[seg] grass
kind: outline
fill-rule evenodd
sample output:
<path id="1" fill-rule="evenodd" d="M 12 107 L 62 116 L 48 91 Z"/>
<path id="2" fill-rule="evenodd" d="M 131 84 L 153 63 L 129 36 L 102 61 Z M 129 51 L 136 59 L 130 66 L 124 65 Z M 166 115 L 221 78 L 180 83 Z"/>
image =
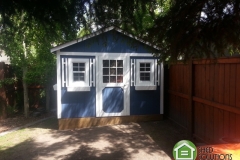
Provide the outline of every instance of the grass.
<path id="1" fill-rule="evenodd" d="M 21 129 L 3 136 L 1 137 L 0 138 L 0 152 L 5 151 L 18 145 L 24 142 L 30 141 L 35 137 L 39 135 L 44 134 L 49 132 L 53 129 L 57 129 L 57 119 L 55 118 L 51 118 L 36 124 L 30 127 Z"/>

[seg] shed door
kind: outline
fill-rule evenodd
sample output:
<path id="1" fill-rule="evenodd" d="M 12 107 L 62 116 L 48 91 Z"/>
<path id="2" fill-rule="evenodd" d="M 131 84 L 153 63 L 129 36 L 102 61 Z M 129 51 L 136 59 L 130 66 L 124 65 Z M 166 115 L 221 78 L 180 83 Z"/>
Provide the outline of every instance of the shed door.
<path id="1" fill-rule="evenodd" d="M 122 116 L 129 115 L 130 93 L 129 95 L 130 89 L 129 80 L 130 76 L 129 71 L 129 58 L 125 57 L 113 57 L 105 56 L 103 57 L 99 57 L 98 60 L 97 76 L 95 77 L 99 78 L 95 80 L 99 83 L 97 83 L 97 105 L 96 114 L 98 117 L 113 116 Z"/>

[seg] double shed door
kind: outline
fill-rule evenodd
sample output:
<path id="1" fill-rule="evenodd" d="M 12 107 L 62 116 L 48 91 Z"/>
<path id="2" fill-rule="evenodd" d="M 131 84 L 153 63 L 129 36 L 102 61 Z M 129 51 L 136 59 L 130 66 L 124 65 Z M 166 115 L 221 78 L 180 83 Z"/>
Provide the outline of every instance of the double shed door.
<path id="1" fill-rule="evenodd" d="M 130 62 L 129 57 L 125 56 L 100 56 L 97 58 L 96 77 L 96 90 L 97 88 L 96 97 L 96 116 L 98 117 L 117 116 L 125 116 L 130 114 Z"/>

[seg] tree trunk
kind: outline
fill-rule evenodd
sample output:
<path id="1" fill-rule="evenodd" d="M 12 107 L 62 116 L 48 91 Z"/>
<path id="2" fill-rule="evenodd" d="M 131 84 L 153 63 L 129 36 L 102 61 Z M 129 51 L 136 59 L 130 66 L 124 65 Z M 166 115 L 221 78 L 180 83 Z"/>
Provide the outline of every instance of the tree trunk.
<path id="1" fill-rule="evenodd" d="M 46 93 L 46 111 L 49 112 L 50 108 L 50 101 L 51 97 L 52 93 L 51 95 L 51 90 L 49 89 L 51 89 L 49 84 L 48 82 L 45 89 Z"/>
<path id="2" fill-rule="evenodd" d="M 4 119 L 7 118 L 7 111 L 6 107 L 7 109 L 6 98 L 6 92 L 4 86 L 0 86 L 0 119 Z M 0 80 L 4 80 L 5 76 L 5 66 L 4 68 L 5 64 L 4 62 L 0 62 Z"/>
<path id="3" fill-rule="evenodd" d="M 27 65 L 24 63 L 22 67 L 23 73 L 22 83 L 23 85 L 24 101 L 24 114 L 27 119 L 29 116 L 29 104 L 28 89 L 28 85 L 26 81 L 26 77 L 28 70 Z M 23 62 L 26 62 L 27 58 L 27 50 L 25 40 L 25 35 L 23 35 L 24 39 L 23 40 L 23 44 L 22 42 L 24 54 L 24 58 Z"/>
<path id="4" fill-rule="evenodd" d="M 28 83 L 27 85 L 26 81 L 27 67 L 25 67 L 27 66 L 23 67 L 23 78 L 22 82 L 23 86 L 24 100 L 24 114 L 27 119 L 29 116 L 29 104 L 28 89 Z"/>

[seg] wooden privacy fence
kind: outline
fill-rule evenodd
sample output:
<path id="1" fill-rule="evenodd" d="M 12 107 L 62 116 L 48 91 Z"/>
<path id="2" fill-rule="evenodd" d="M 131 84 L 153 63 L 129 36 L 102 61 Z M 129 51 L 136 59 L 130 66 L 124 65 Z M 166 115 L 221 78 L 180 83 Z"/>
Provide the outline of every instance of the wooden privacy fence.
<path id="1" fill-rule="evenodd" d="M 14 95 L 8 92 L 8 94 L 3 86 L 0 86 L 0 119 L 5 119 L 7 116 L 7 106 L 9 102 L 10 101 L 11 101 L 13 96 L 11 95 Z M 0 81 L 5 79 L 6 78 L 10 75 L 10 66 L 5 64 L 4 62 L 0 62 Z"/>
<path id="2" fill-rule="evenodd" d="M 187 64 L 180 63 L 175 65 L 170 66 L 168 74 L 168 104 L 167 113 L 169 118 L 187 129 L 190 135 L 207 143 L 218 143 L 224 141 L 222 140 L 240 141 L 240 58 L 222 58 L 215 60 L 192 60 Z"/>
<path id="3" fill-rule="evenodd" d="M 20 111 L 23 111 L 23 92 L 22 81 L 15 82 L 17 83 L 6 85 L 0 86 L 0 119 L 4 119 L 8 117 L 11 113 L 12 110 L 16 108 Z M 42 98 L 41 93 L 43 93 L 42 91 L 46 89 L 45 86 L 37 85 L 29 85 L 28 88 L 29 99 L 30 111 L 40 107 L 46 107 L 46 99 Z M 14 77 L 13 72 L 11 65 L 5 64 L 4 62 L 0 62 L 0 81 L 1 81 L 7 78 L 11 78 Z M 51 110 L 56 109 L 56 101 L 57 103 L 56 96 L 56 91 L 54 91 L 50 84 L 50 90 L 49 94 L 47 98 L 49 98 L 49 104 L 50 108 L 47 109 Z M 56 82 L 55 78 L 57 76 L 53 75 L 54 82 Z"/>

